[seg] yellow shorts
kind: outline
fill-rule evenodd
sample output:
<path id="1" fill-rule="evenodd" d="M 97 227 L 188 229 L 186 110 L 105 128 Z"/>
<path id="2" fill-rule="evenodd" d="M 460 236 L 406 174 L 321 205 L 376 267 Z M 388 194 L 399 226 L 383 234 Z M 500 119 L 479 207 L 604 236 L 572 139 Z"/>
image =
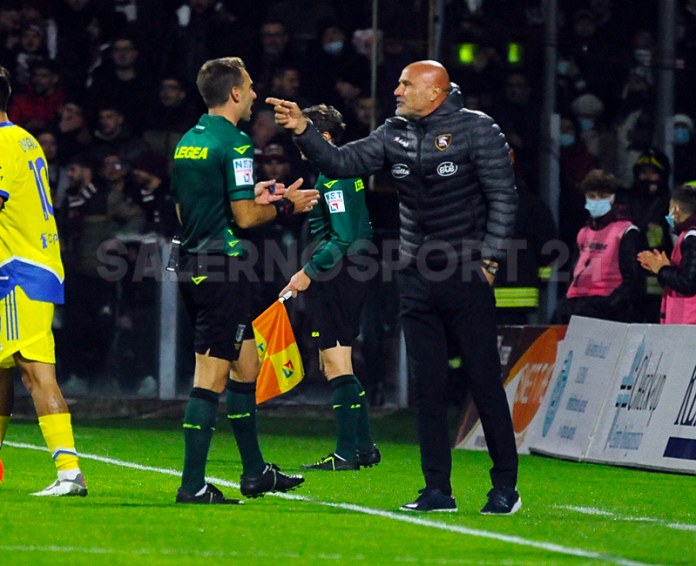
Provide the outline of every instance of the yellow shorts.
<path id="1" fill-rule="evenodd" d="M 55 364 L 55 343 L 51 328 L 55 306 L 51 303 L 41 302 L 29 299 L 20 287 L 16 288 L 0 302 L 0 368 L 8 368 L 16 366 L 12 355 L 19 352 L 25 359 L 44 363 Z"/>

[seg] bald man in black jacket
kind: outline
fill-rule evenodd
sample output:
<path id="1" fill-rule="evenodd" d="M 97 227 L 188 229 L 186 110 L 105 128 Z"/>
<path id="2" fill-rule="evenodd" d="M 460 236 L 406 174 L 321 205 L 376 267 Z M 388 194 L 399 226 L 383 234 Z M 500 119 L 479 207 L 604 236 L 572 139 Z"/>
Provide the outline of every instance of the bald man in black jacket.
<path id="1" fill-rule="evenodd" d="M 501 379 L 495 318 L 495 300 L 492 286 L 498 263 L 503 257 L 513 231 L 517 197 L 509 148 L 499 127 L 485 114 L 464 109 L 460 89 L 450 82 L 446 69 L 434 60 L 412 63 L 403 70 L 395 93 L 397 105 L 396 115 L 365 138 L 338 148 L 326 142 L 293 102 L 270 98 L 266 101 L 274 106 L 277 124 L 294 131 L 294 138 L 304 155 L 322 172 L 336 178 L 367 176 L 387 167 L 398 185 L 401 226 L 401 262 L 397 276 L 401 301 L 401 313 L 410 370 L 415 380 L 422 468 L 426 485 L 416 500 L 401 507 L 404 511 L 457 511 L 450 480 L 452 463 L 448 430 L 446 387 L 447 363 L 446 328 L 458 339 L 465 360 L 470 389 L 479 412 L 493 465 L 491 472 L 492 488 L 482 514 L 513 514 L 522 506 L 516 487 L 518 459 L 510 411 Z"/>

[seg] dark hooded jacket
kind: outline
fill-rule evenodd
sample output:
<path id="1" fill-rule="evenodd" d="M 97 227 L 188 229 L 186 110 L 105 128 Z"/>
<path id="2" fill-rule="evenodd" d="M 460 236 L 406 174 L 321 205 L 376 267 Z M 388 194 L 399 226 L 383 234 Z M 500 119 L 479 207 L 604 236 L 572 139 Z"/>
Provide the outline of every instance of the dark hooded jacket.
<path id="1" fill-rule="evenodd" d="M 450 92 L 442 104 L 430 114 L 416 121 L 394 116 L 368 136 L 338 148 L 326 142 L 312 124 L 295 140 L 301 150 L 326 176 L 342 178 L 371 175 L 384 168 L 389 169 L 398 189 L 400 205 L 400 246 L 403 259 L 413 262 L 421 254 L 431 268 L 439 269 L 453 259 L 467 261 L 488 257 L 498 260 L 504 259 L 507 240 L 512 236 L 517 205 L 517 196 L 509 148 L 500 129 L 488 115 L 464 108 L 460 88 L 453 84 Z"/>
<path id="2" fill-rule="evenodd" d="M 681 235 L 682 232 L 687 232 L 680 245 L 681 259 L 679 266 L 669 265 L 660 269 L 658 273 L 658 281 L 664 288 L 667 287 L 685 296 L 693 296 L 696 292 L 696 237 L 689 233 L 696 229 L 696 214 L 692 214 L 689 218 L 675 226 L 674 230 L 677 235 Z"/>

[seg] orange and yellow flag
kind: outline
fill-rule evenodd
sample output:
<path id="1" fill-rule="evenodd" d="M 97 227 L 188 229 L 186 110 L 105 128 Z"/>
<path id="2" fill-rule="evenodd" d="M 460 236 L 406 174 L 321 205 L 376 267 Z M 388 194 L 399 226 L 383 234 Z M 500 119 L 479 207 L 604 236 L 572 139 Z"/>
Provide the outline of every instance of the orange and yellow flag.
<path id="1" fill-rule="evenodd" d="M 256 403 L 260 403 L 288 391 L 297 385 L 304 378 L 304 370 L 298 346 L 283 302 L 278 300 L 253 321 L 253 326 L 258 352 L 262 365 L 257 381 L 256 392 Z"/>

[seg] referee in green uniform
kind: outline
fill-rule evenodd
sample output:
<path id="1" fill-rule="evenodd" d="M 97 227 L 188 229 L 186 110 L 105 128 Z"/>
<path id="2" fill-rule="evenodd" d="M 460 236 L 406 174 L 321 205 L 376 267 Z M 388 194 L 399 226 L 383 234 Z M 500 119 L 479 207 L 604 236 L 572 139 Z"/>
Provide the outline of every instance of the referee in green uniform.
<path id="1" fill-rule="evenodd" d="M 302 466 L 305 470 L 345 471 L 378 464 L 381 458 L 379 451 L 372 441 L 364 389 L 353 372 L 351 356 L 353 340 L 359 335 L 359 324 L 367 290 L 367 282 L 352 264 L 350 257 L 366 253 L 372 238 L 372 228 L 365 200 L 365 186 L 360 178 L 332 179 L 320 174 L 315 188 L 320 192 L 320 201 L 308 215 L 314 248 L 311 258 L 301 271 L 295 274 L 281 294 L 291 291 L 295 297 L 299 291 L 309 290 L 314 323 L 313 337 L 318 339 L 321 367 L 331 387 L 333 407 L 337 425 L 337 441 L 335 451 L 313 464 Z M 339 145 L 345 129 L 341 113 L 331 106 L 319 105 L 303 110 L 304 116 L 310 119 L 328 141 Z M 353 269 L 358 276 L 350 276 Z"/>
<path id="2" fill-rule="evenodd" d="M 205 464 L 216 421 L 219 396 L 227 384 L 227 410 L 241 457 L 243 469 L 239 488 L 244 496 L 255 497 L 269 491 L 288 491 L 305 481 L 301 476 L 283 474 L 276 465 L 265 462 L 259 447 L 256 426 L 255 382 L 260 366 L 250 320 L 251 305 L 249 283 L 245 278 L 243 260 L 248 253 L 239 231 L 292 213 L 310 211 L 318 196 L 317 190 L 299 191 L 300 179 L 287 188 L 279 183 L 272 195 L 269 189 L 274 181 L 255 183 L 253 163 L 254 148 L 250 138 L 236 127 L 239 120 L 250 120 L 252 103 L 256 97 L 250 77 L 240 58 L 223 58 L 205 62 L 198 75 L 196 84 L 209 112 L 185 135 L 175 149 L 172 188 L 182 229 L 181 253 L 178 277 L 179 287 L 185 308 L 195 326 L 195 374 L 184 420 L 185 458 L 181 485 L 175 498 L 178 503 L 228 504 L 241 502 L 225 498 L 218 488 L 205 482 Z"/>

